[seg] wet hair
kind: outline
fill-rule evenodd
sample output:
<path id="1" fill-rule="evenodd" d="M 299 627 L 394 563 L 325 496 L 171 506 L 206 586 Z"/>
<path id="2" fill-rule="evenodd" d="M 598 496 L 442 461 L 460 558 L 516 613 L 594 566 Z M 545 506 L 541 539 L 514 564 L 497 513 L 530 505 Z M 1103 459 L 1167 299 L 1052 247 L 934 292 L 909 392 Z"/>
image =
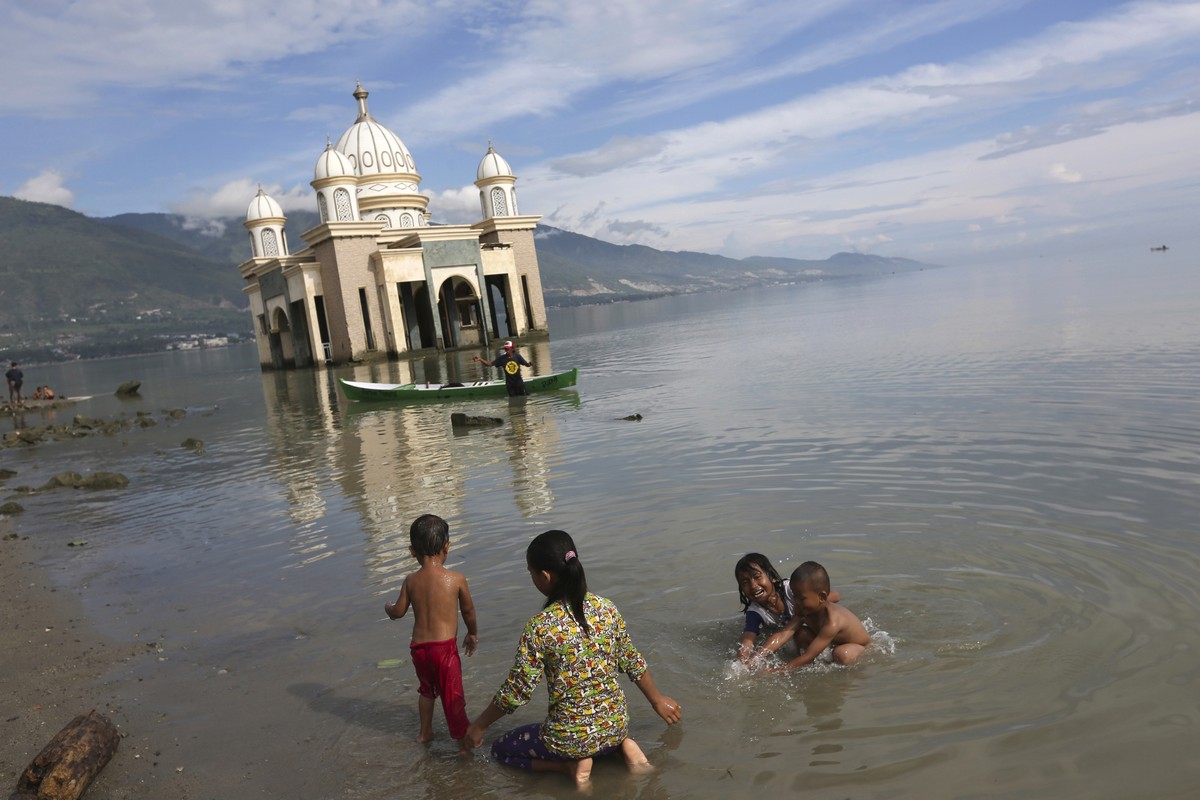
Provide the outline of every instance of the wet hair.
<path id="1" fill-rule="evenodd" d="M 735 564 L 735 578 L 741 575 L 750 573 L 752 568 L 756 566 L 769 577 L 777 592 L 782 596 L 784 592 L 781 577 L 765 555 L 758 553 L 748 553 Z M 739 581 L 739 598 L 743 604 L 743 611 L 747 610 L 749 606 L 753 601 L 742 592 Z"/>
<path id="2" fill-rule="evenodd" d="M 560 530 L 549 530 L 535 537 L 529 545 L 526 554 L 527 565 L 533 569 L 547 572 L 554 578 L 544 608 L 561 601 L 565 603 L 585 635 L 591 635 L 584 611 L 584 600 L 587 593 L 587 586 L 585 572 L 573 541 L 569 534 Z"/>
<path id="3" fill-rule="evenodd" d="M 815 591 L 829 593 L 830 589 L 830 580 L 827 571 L 820 563 L 808 561 L 803 563 L 793 571 L 790 581 L 794 591 L 799 591 L 803 586 L 808 585 Z"/>
<path id="4" fill-rule="evenodd" d="M 425 514 L 415 520 L 410 527 L 410 544 L 418 559 L 425 557 L 440 555 L 449 542 L 449 525 L 441 518 L 432 514 Z"/>

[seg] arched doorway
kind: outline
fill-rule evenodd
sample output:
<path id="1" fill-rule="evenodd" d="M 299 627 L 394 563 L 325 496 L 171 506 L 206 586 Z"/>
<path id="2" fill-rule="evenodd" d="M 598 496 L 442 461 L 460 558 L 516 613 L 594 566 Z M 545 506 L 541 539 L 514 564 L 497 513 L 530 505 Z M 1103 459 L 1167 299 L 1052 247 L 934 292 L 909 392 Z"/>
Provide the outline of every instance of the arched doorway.
<path id="1" fill-rule="evenodd" d="M 438 309 L 443 331 L 444 345 L 447 349 L 481 344 L 483 340 L 483 322 L 479 300 L 474 287 L 469 281 L 457 276 L 447 279 L 441 286 L 438 296 Z"/>
<path id="2" fill-rule="evenodd" d="M 292 332 L 287 315 L 284 309 L 280 307 L 273 312 L 271 330 L 271 339 L 273 360 L 277 361 L 280 368 L 295 367 L 295 350 Z"/>

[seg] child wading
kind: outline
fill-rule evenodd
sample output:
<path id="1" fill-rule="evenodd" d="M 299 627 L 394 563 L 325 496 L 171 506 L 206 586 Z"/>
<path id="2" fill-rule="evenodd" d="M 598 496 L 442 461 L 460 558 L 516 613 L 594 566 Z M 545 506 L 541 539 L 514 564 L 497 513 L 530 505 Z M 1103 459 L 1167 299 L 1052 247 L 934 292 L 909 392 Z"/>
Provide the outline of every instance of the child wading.
<path id="1" fill-rule="evenodd" d="M 449 531 L 447 523 L 438 516 L 427 514 L 414 521 L 410 528 L 410 552 L 420 564 L 420 569 L 406 577 L 396 603 L 385 603 L 385 611 L 391 619 L 402 618 L 411 605 L 415 618 L 410 649 L 413 665 L 419 680 L 420 743 L 433 739 L 432 718 L 435 699 L 440 697 L 451 737 L 461 742 L 469 724 L 465 709 L 465 698 L 462 687 L 461 664 L 456 642 L 458 615 L 460 611 L 467 630 L 462 646 L 469 657 L 473 655 L 478 644 L 475 611 L 466 578 L 459 573 L 444 568 L 449 549 Z"/>
<path id="2" fill-rule="evenodd" d="M 498 762 L 523 769 L 564 772 L 581 784 L 589 781 L 594 756 L 620 752 L 632 770 L 651 769 L 640 747 L 628 736 L 629 717 L 625 697 L 616 679 L 619 672 L 627 673 L 665 722 L 674 723 L 681 718 L 680 704 L 658 691 L 641 656 L 631 642 L 622 617 L 611 601 L 587 592 L 585 573 L 575 545 L 568 533 L 554 529 L 536 537 L 526 550 L 527 567 L 534 585 L 547 599 L 544 610 L 530 619 L 521 638 L 512 670 L 490 704 L 471 725 L 465 737 L 471 748 L 481 745 L 486 727 L 528 701 L 545 674 L 550 705 L 546 721 L 509 730 L 493 743 L 492 754 Z"/>

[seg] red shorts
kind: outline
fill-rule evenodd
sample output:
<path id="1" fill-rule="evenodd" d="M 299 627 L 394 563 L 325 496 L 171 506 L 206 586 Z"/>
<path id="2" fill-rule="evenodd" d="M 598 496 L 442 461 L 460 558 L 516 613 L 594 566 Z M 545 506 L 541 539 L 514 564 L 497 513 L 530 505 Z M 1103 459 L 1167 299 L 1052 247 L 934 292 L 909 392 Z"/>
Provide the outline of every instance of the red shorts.
<path id="1" fill-rule="evenodd" d="M 421 696 L 432 699 L 440 697 L 452 739 L 459 739 L 464 736 L 469 724 L 465 711 L 465 698 L 462 686 L 461 663 L 455 638 L 446 641 L 410 643 L 410 651 L 413 664 L 420 682 L 418 691 Z"/>

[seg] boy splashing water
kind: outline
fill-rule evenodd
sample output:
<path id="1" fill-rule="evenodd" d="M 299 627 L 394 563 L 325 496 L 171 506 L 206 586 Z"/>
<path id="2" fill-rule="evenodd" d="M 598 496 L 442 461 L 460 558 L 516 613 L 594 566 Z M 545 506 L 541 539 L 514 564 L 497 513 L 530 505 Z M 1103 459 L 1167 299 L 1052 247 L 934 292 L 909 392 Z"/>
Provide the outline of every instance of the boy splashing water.
<path id="1" fill-rule="evenodd" d="M 746 663 L 753 657 L 757 638 L 764 628 L 779 629 L 790 621 L 794 612 L 794 600 L 789 581 L 782 579 L 767 557 L 759 553 L 748 553 L 735 564 L 735 577 L 738 584 L 739 598 L 742 603 L 745 616 L 745 626 L 738 648 L 739 662 Z M 835 603 L 840 600 L 839 592 L 829 591 L 828 600 Z"/>
<path id="2" fill-rule="evenodd" d="M 795 601 L 794 616 L 779 632 L 770 637 L 755 654 L 752 664 L 760 664 L 762 659 L 794 637 L 801 653 L 783 667 L 768 671 L 781 672 L 809 664 L 827 648 L 832 647 L 832 658 L 835 663 L 845 665 L 853 663 L 871 642 L 870 636 L 863 625 L 853 613 L 830 599 L 831 590 L 828 573 L 822 565 L 809 561 L 800 565 L 791 575 L 790 585 Z"/>

